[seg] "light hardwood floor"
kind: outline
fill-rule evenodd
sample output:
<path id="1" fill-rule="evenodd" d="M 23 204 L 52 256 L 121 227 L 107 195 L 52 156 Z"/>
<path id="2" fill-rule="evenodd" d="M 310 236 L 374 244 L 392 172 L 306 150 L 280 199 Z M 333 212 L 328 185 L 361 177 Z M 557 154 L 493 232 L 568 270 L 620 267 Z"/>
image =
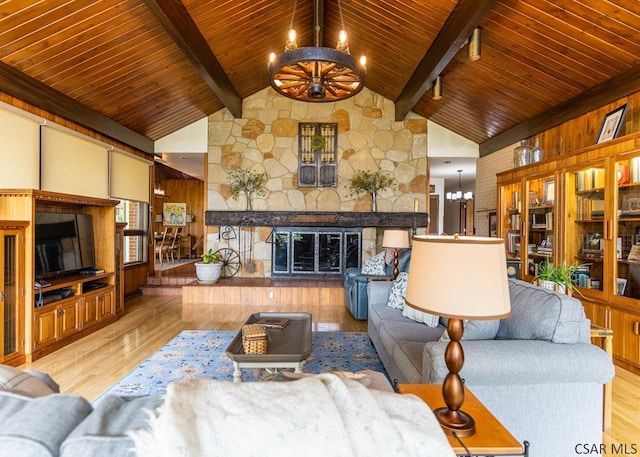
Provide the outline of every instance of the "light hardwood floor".
<path id="1" fill-rule="evenodd" d="M 324 304 L 305 308 L 289 309 L 285 307 L 266 309 L 262 306 L 240 305 L 182 305 L 181 296 L 146 296 L 126 301 L 127 312 L 115 323 L 34 362 L 21 366 L 47 372 L 61 385 L 62 391 L 81 395 L 92 401 L 127 374 L 181 331 L 187 329 L 237 330 L 250 313 L 264 311 L 300 311 L 311 312 L 314 317 L 314 331 L 366 331 L 366 321 L 355 321 L 343 305 Z M 609 450 L 612 444 L 626 444 L 628 450 L 633 444 L 640 452 L 640 377 L 619 368 L 613 383 L 613 402 L 612 431 L 603 435 Z"/>

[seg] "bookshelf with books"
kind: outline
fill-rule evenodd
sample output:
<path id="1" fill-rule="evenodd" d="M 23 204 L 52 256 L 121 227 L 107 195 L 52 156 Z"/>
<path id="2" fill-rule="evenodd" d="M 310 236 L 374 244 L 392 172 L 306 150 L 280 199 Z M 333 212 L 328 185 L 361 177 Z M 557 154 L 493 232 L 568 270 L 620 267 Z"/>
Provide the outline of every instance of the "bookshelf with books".
<path id="1" fill-rule="evenodd" d="M 608 254 L 605 250 L 606 244 L 605 239 L 608 226 L 605 220 L 605 205 L 611 189 L 605 183 L 606 171 L 606 163 L 602 161 L 588 166 L 568 169 L 564 175 L 566 199 L 565 217 L 565 261 L 569 264 L 578 264 L 583 266 L 584 283 L 579 285 L 583 289 L 590 289 L 582 292 L 595 298 L 604 299 L 604 271 L 604 267 Z"/>
<path id="2" fill-rule="evenodd" d="M 520 261 L 521 257 L 522 199 L 522 187 L 521 182 L 511 182 L 499 187 L 498 236 L 505 239 L 505 245 L 508 259 Z"/>
<path id="3" fill-rule="evenodd" d="M 502 229 L 499 235 L 505 239 L 508 261 L 518 260 L 520 264 L 519 268 L 521 279 L 529 281 L 533 280 L 541 263 L 549 262 L 553 263 L 556 256 L 555 228 L 557 223 L 556 210 L 556 179 L 555 170 L 546 163 L 540 165 L 521 167 L 498 175 L 498 186 L 500 198 L 499 208 L 501 208 L 502 220 L 499 225 Z"/>
<path id="4" fill-rule="evenodd" d="M 573 295 L 584 303 L 586 313 L 593 324 L 614 330 L 613 347 L 614 361 L 620 366 L 640 374 L 640 133 L 634 133 L 572 152 L 556 156 L 539 163 L 522 167 L 498 174 L 499 208 L 506 207 L 511 198 L 502 189 L 518 184 L 529 198 L 523 199 L 521 237 L 523 279 L 528 280 L 534 278 L 529 267 L 537 262 L 533 258 L 549 253 L 539 241 L 548 228 L 554 227 L 551 253 L 556 262 L 563 261 L 568 265 L 575 264 L 582 266 L 575 279 L 578 292 Z M 547 202 L 543 199 L 535 206 L 536 197 L 540 200 L 540 185 L 544 189 L 545 178 L 555 178 L 553 187 L 555 191 L 554 207 L 548 227 L 545 214 Z M 507 237 L 508 231 L 503 231 L 501 236 Z"/>

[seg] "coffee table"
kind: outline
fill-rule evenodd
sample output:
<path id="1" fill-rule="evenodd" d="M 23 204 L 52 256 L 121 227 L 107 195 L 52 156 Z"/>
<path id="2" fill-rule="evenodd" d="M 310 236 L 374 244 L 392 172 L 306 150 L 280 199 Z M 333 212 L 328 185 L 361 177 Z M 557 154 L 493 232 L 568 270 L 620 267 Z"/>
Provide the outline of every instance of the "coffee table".
<path id="1" fill-rule="evenodd" d="M 312 313 L 272 312 L 258 312 L 250 315 L 245 324 L 252 324 L 263 318 L 288 318 L 291 322 L 283 329 L 265 328 L 268 335 L 267 348 L 267 354 L 245 354 L 242 345 L 242 331 L 239 331 L 226 349 L 226 355 L 233 361 L 234 369 L 234 383 L 242 382 L 242 368 L 264 368 L 268 369 L 287 368 L 294 368 L 296 373 L 301 373 L 305 360 L 311 355 L 312 335 Z"/>

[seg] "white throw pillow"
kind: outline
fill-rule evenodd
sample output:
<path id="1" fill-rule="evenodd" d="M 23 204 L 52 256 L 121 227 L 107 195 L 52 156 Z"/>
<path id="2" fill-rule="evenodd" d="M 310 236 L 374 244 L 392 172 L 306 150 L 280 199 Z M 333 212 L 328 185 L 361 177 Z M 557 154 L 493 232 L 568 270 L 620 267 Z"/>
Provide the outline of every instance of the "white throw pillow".
<path id="1" fill-rule="evenodd" d="M 402 272 L 398 274 L 398 275 L 391 288 L 387 305 L 392 308 L 402 310 L 405 308 L 405 298 L 408 278 L 408 274 L 406 272 Z"/>
<path id="2" fill-rule="evenodd" d="M 50 386 L 37 377 L 25 371 L 6 365 L 0 365 L 0 390 L 5 390 L 31 397 L 38 397 L 55 393 L 57 392 Z"/>
<path id="3" fill-rule="evenodd" d="M 365 262 L 362 268 L 361 272 L 362 274 L 377 275 L 386 275 L 385 266 L 385 252 L 380 253 L 375 255 Z"/>
<path id="4" fill-rule="evenodd" d="M 434 328 L 438 326 L 439 322 L 439 316 L 430 314 L 423 311 L 417 310 L 408 305 L 403 308 L 402 315 L 417 322 L 426 324 L 426 325 Z"/>

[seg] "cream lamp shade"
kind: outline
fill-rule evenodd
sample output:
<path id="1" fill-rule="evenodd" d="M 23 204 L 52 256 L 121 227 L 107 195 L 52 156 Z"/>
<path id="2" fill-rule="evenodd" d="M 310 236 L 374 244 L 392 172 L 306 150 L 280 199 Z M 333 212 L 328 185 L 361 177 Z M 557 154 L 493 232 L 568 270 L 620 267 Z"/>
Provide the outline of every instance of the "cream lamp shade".
<path id="1" fill-rule="evenodd" d="M 397 230 L 386 230 L 384 231 L 382 247 L 385 248 L 390 248 L 401 249 L 409 247 L 409 238 L 407 230 Z"/>
<path id="2" fill-rule="evenodd" d="M 510 301 L 506 268 L 506 257 L 503 239 L 471 236 L 414 236 L 407 288 L 405 299 L 407 304 L 414 308 L 444 317 L 467 319 L 492 319 L 510 316 Z"/>

